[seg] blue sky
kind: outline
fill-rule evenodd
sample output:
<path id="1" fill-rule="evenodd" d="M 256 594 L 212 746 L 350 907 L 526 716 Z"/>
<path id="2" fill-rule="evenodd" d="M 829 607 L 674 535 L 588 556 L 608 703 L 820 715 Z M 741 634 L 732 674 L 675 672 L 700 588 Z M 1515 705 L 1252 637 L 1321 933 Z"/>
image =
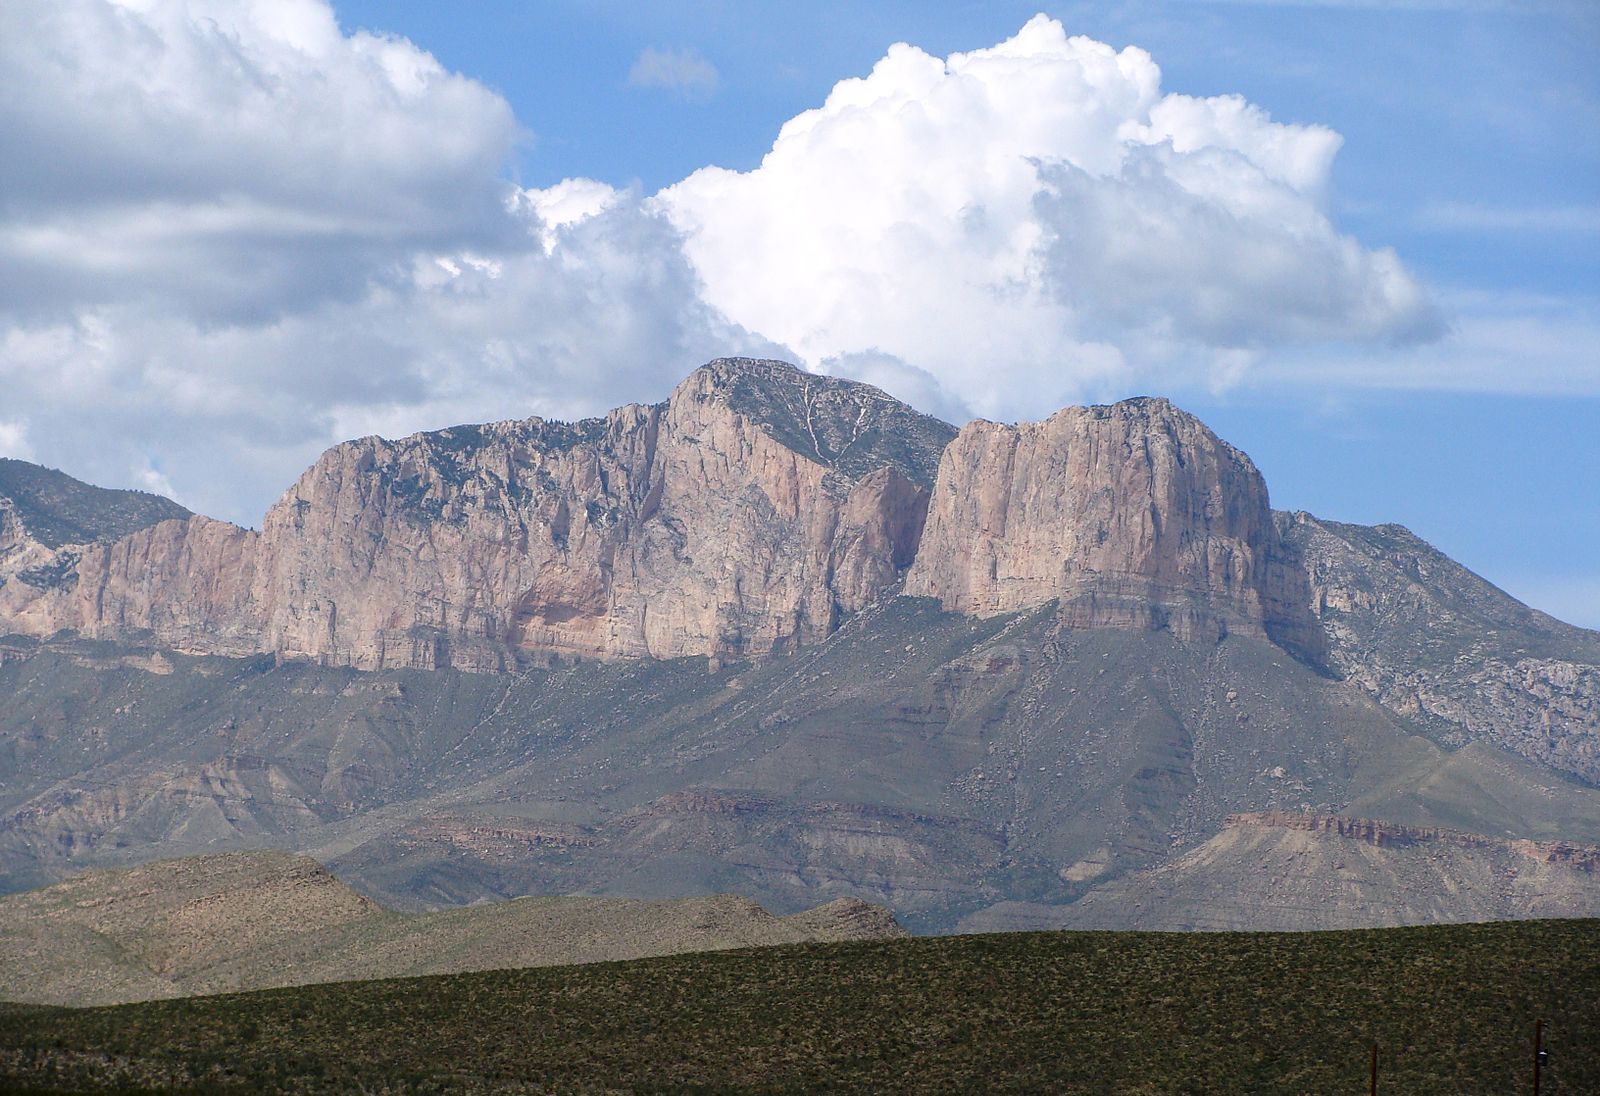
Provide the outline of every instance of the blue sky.
<path id="1" fill-rule="evenodd" d="M 59 171 L 0 170 L 0 254 L 27 289 L 0 322 L 0 447 L 97 480 L 165 488 L 195 507 L 249 524 L 319 448 L 351 433 L 398 433 L 466 419 L 589 413 L 625 399 L 656 399 L 697 355 L 768 349 L 870 380 L 947 417 L 1041 415 L 1057 402 L 1159 392 L 1193 410 L 1262 466 L 1276 504 L 1346 521 L 1400 521 L 1498 584 L 1567 620 L 1600 628 L 1600 65 L 1600 8 L 1558 3 L 689 4 L 333 2 L 339 38 L 319 26 L 320 0 L 259 10 L 206 0 L 218 33 L 97 0 L 25 3 L 1 17 L 12 71 L 48 88 L 47 47 L 66 41 L 157 107 L 131 120 L 90 116 L 106 98 L 69 89 L 54 106 L 14 93 L 1 132 L 64 132 L 138 134 Z M 1027 76 L 995 64 L 962 77 L 987 90 L 964 98 L 952 74 L 920 103 L 916 54 L 864 121 L 825 111 L 808 142 L 789 142 L 789 167 L 756 172 L 786 122 L 822 106 L 840 81 L 869 74 L 897 41 L 937 58 L 997 47 L 1042 11 L 1070 34 L 1148 52 L 1164 95 L 1241 97 L 1287 131 L 1252 116 L 1211 161 L 1184 157 L 1209 120 L 1178 123 L 1171 157 L 1099 188 L 1093 140 L 1042 145 L 1066 162 L 1031 199 L 964 170 L 961 144 L 1004 154 L 970 118 L 998 102 L 1000 119 L 1029 112 Z M 808 240 L 765 230 L 805 198 L 819 238 L 860 223 L 827 219 L 856 192 L 824 193 L 851 169 L 850 125 L 874 125 L 865 156 L 885 146 L 888 209 L 926 163 L 927 189 L 989 214 L 968 257 L 930 221 L 922 238 L 879 241 L 885 265 L 805 267 Z M 809 280 L 849 279 L 888 316 L 903 255 L 994 270 L 990 288 L 1018 277 L 1011 246 L 1037 230 L 1052 240 L 1029 311 L 985 313 L 960 283 L 932 276 L 905 286 L 952 324 L 995 325 L 991 386 L 961 363 L 989 344 L 951 328 L 946 362 L 911 330 L 803 300 Z M 511 244 L 497 204 L 506 182 L 524 191 L 545 252 Z M 116 73 L 130 19 L 184 62 Z M 369 87 L 373 56 L 403 89 L 423 50 L 441 65 L 420 99 Z M 1159 205 L 1207 171 L 1205 186 L 1235 187 L 1215 203 Z M 1152 231 L 1184 254 L 1172 267 L 1126 250 Z M 1211 255 L 1258 256 L 1283 273 L 1280 287 Z M 1039 116 L 1054 125 L 1112 102 L 1111 91 Z M 206 170 L 162 174 L 189 146 L 205 152 Z M 104 195 L 60 199 L 67 178 L 100 180 Z M 1272 132 L 1299 143 L 1298 159 L 1268 160 Z M 743 288 L 797 269 L 767 300 Z M 576 195 L 550 190 L 569 178 L 605 184 Z M 1280 239 L 1264 201 L 1300 226 Z"/>

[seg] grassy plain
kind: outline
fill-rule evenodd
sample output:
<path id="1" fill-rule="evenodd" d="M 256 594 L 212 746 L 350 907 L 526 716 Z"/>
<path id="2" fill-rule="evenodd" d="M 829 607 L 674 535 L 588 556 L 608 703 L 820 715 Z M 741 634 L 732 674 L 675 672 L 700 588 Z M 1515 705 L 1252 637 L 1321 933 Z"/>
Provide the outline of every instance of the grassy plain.
<path id="1" fill-rule="evenodd" d="M 604 964 L 339 984 L 81 1010 L 0 1005 L 0 1091 L 448 1092 L 1011 1091 L 1158 1093 L 1366 1093 L 1369 1046 L 1379 1044 L 1381 1093 L 1510 1093 L 1531 1091 L 1533 1021 L 1544 1019 L 1549 1052 L 1543 1094 L 1600 1093 L 1600 921 L 1574 920 L 1290 934 L 1021 933 L 768 948 Z"/>

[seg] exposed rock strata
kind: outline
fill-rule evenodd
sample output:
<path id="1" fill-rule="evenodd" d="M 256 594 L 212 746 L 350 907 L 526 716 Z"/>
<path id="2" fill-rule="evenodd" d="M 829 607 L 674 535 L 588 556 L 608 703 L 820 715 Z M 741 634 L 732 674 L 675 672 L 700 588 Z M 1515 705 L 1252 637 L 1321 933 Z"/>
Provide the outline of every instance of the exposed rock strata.
<path id="1" fill-rule="evenodd" d="M 1072 627 L 1165 627 L 1181 637 L 1215 637 L 1225 630 L 1268 636 L 1314 655 L 1321 635 L 1305 608 L 1310 598 L 1302 575 L 1283 557 L 1264 482 L 1248 458 L 1165 400 L 1145 398 L 1104 406 L 1067 408 L 1041 422 L 1009 425 L 980 421 L 965 426 L 943 455 L 919 554 L 906 580 L 906 593 L 938 598 L 946 608 L 972 614 L 1001 614 L 1059 598 L 1063 619 Z"/>
<path id="2" fill-rule="evenodd" d="M 1501 839 L 1479 834 L 1442 828 L 1406 826 L 1379 820 L 1307 813 L 1274 811 L 1236 813 L 1225 818 L 1224 826 L 1251 826 L 1296 830 L 1346 838 L 1385 848 L 1439 843 L 1466 848 L 1503 850 L 1545 863 L 1565 866 L 1577 871 L 1591 873 L 1600 868 L 1600 847 L 1564 841 L 1539 841 L 1527 839 Z"/>
<path id="3" fill-rule="evenodd" d="M 1577 863 L 1532 852 L 1533 843 L 1506 841 L 1450 831 L 1414 831 L 1366 820 L 1284 816 L 1279 824 L 1232 824 L 1201 845 L 1169 861 L 1123 877 L 1094 890 L 1072 905 L 1015 910 L 1042 927 L 1158 930 L 1287 931 L 1555 917 L 1592 917 L 1600 906 L 1600 876 Z M 985 921 L 972 917 L 962 927 L 981 932 Z"/>

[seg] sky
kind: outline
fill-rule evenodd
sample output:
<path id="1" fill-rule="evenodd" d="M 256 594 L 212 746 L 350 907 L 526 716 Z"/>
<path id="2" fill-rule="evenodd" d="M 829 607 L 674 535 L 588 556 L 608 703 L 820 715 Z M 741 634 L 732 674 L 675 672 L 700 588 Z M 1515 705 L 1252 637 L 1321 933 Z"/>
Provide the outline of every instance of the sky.
<path id="1" fill-rule="evenodd" d="M 1039 418 L 1066 404 L 1166 394 L 1254 457 L 1278 506 L 1350 522 L 1398 521 L 1523 600 L 1572 622 L 1600 628 L 1600 65 L 1600 4 L 1433 2 L 816 3 L 463 0 L 10 0 L 0 6 L 0 454 L 40 461 L 96 483 L 161 491 L 203 512 L 251 526 L 322 449 L 346 438 L 534 415 L 569 419 L 663 397 L 694 365 L 723 354 L 760 354 L 871 382 L 947 420 Z"/>

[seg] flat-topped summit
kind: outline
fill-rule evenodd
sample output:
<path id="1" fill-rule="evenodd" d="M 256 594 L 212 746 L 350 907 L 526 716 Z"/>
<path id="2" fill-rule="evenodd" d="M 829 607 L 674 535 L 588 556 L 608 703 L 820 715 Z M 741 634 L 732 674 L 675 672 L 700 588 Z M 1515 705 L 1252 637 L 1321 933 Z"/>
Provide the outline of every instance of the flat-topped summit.
<path id="1" fill-rule="evenodd" d="M 918 557 L 906 580 L 906 593 L 936 597 L 949 609 L 987 616 L 1059 599 L 1066 621 L 1081 626 L 1156 626 L 1187 636 L 1243 631 L 1271 637 L 1315 653 L 1320 635 L 1308 611 L 1309 591 L 1297 572 L 1284 564 L 1265 484 L 1250 459 L 1165 399 L 1141 397 L 1109 405 L 1064 408 L 1043 421 L 1010 424 L 976 421 L 963 428 L 943 456 Z"/>

